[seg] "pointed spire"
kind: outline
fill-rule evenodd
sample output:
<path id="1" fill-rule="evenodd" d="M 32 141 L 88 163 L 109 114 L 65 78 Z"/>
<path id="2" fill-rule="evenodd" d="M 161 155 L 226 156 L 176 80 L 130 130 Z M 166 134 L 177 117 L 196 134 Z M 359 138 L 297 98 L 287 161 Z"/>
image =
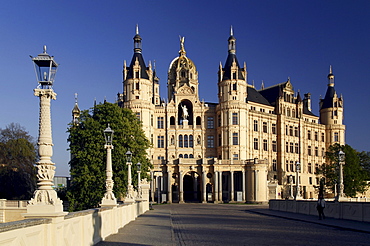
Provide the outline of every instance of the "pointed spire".
<path id="1" fill-rule="evenodd" d="M 230 35 L 230 36 L 228 40 L 228 50 L 230 54 L 235 54 L 236 52 L 236 40 L 234 36 L 233 35 L 233 30 L 231 26 Z"/>
<path id="2" fill-rule="evenodd" d="M 76 114 L 79 114 L 80 112 L 80 108 L 79 110 L 77 96 L 79 94 L 75 93 L 75 103 L 74 107 L 72 111 L 73 117 L 75 113 Z"/>
<path id="3" fill-rule="evenodd" d="M 261 90 L 264 90 L 264 81 L 262 79 L 261 86 Z"/>
<path id="4" fill-rule="evenodd" d="M 333 87 L 334 87 L 334 76 L 332 68 L 332 65 L 330 65 L 329 69 L 329 73 L 327 77 L 328 77 L 328 86 Z"/>
<path id="5" fill-rule="evenodd" d="M 233 36 L 233 28 L 231 24 L 230 32 L 230 36 Z"/>
<path id="6" fill-rule="evenodd" d="M 136 34 L 133 39 L 134 39 L 134 52 L 137 53 L 141 53 L 142 49 L 141 42 L 142 38 L 140 37 L 139 32 L 138 23 L 136 26 Z"/>

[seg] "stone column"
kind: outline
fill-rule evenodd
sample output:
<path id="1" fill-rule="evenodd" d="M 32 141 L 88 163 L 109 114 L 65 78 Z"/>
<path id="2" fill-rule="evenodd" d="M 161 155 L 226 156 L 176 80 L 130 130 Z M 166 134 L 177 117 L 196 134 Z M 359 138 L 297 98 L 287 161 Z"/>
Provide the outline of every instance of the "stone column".
<path id="1" fill-rule="evenodd" d="M 218 203 L 219 201 L 219 193 L 218 195 L 219 191 L 219 172 L 217 171 L 215 171 L 214 176 L 214 182 L 215 184 L 214 197 L 215 195 L 214 199 L 215 203 Z"/>
<path id="2" fill-rule="evenodd" d="M 231 181 L 231 194 L 230 199 L 232 203 L 234 200 L 234 171 L 230 171 Z"/>
<path id="3" fill-rule="evenodd" d="M 50 103 L 51 99 L 56 100 L 56 93 L 51 89 L 34 89 L 34 95 L 40 98 L 39 127 L 38 150 L 40 159 L 37 163 L 37 168 L 38 188 L 34 193 L 34 197 L 29 202 L 27 209 L 27 213 L 23 215 L 27 218 L 38 217 L 58 217 L 67 214 L 63 212 L 63 206 L 62 202 L 58 197 L 56 192 L 53 188 L 53 180 L 55 172 L 55 165 L 51 160 L 53 153 L 53 149 L 51 125 Z"/>
<path id="4" fill-rule="evenodd" d="M 168 177 L 167 179 L 167 183 L 168 187 L 167 185 L 168 195 L 167 202 L 170 203 L 172 203 L 172 181 L 171 183 L 172 177 L 172 173 L 169 169 L 167 172 Z"/>
<path id="5" fill-rule="evenodd" d="M 117 199 L 116 199 L 114 194 L 113 191 L 114 182 L 112 178 L 113 176 L 112 167 L 111 150 L 113 149 L 113 145 L 105 145 L 106 150 L 107 148 L 106 167 L 106 191 L 104 195 L 101 203 L 100 206 L 117 206 Z"/>
<path id="6" fill-rule="evenodd" d="M 245 176 L 245 171 L 243 168 L 242 173 L 242 201 L 245 202 L 246 202 L 246 196 L 245 191 L 246 193 L 246 189 L 245 185 L 246 187 Z"/>
<path id="7" fill-rule="evenodd" d="M 203 195 L 202 196 L 202 203 L 207 203 L 206 185 L 206 171 L 203 171 L 202 174 L 202 189 L 203 187 L 202 191 Z"/>
<path id="8" fill-rule="evenodd" d="M 219 201 L 222 202 L 222 190 L 223 192 L 222 183 L 222 172 L 223 171 L 219 172 Z"/>
<path id="9" fill-rule="evenodd" d="M 179 178 L 179 203 L 184 203 L 183 190 L 183 172 L 182 170 L 178 173 L 180 173 Z"/>
<path id="10" fill-rule="evenodd" d="M 155 192 L 154 179 L 154 174 L 152 170 L 150 173 L 151 178 L 150 185 L 151 187 L 150 188 L 151 192 L 150 190 L 151 194 L 151 202 L 154 202 L 154 199 L 155 195 L 154 197 Z"/>

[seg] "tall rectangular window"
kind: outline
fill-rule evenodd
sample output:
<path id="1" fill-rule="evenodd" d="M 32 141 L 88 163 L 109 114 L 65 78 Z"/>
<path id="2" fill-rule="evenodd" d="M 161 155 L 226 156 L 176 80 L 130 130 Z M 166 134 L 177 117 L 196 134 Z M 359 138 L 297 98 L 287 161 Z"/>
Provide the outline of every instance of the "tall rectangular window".
<path id="1" fill-rule="evenodd" d="M 293 126 L 289 126 L 289 135 L 292 136 L 293 136 Z"/>
<path id="2" fill-rule="evenodd" d="M 214 127 L 214 118 L 212 117 L 208 117 L 207 120 L 207 128 L 209 129 L 213 129 Z"/>
<path id="3" fill-rule="evenodd" d="M 321 133 L 321 141 L 324 142 L 325 142 L 325 134 L 323 133 Z"/>
<path id="4" fill-rule="evenodd" d="M 267 133 L 267 122 L 263 122 L 263 132 L 266 133 Z"/>
<path id="5" fill-rule="evenodd" d="M 233 145 L 238 145 L 238 133 L 233 133 Z"/>
<path id="6" fill-rule="evenodd" d="M 314 135 L 315 141 L 318 141 L 318 131 L 317 133 L 316 130 L 314 134 L 316 135 Z"/>
<path id="7" fill-rule="evenodd" d="M 294 127 L 294 136 L 296 137 L 300 136 L 298 134 L 298 127 Z"/>
<path id="8" fill-rule="evenodd" d="M 258 150 L 258 138 L 254 138 L 254 149 L 257 150 Z"/>
<path id="9" fill-rule="evenodd" d="M 318 156 L 318 147 L 315 147 L 315 156 Z"/>
<path id="10" fill-rule="evenodd" d="M 268 142 L 265 138 L 263 141 L 263 149 L 264 151 L 268 151 Z"/>
<path id="11" fill-rule="evenodd" d="M 214 147 L 214 136 L 213 135 L 209 135 L 208 137 L 207 135 L 207 147 L 212 148 Z"/>
<path id="12" fill-rule="evenodd" d="M 339 142 L 339 135 L 336 131 L 336 133 L 334 133 L 334 142 Z"/>
<path id="13" fill-rule="evenodd" d="M 160 129 L 164 129 L 164 117 L 158 117 L 157 120 L 157 128 Z"/>
<path id="14" fill-rule="evenodd" d="M 256 120 L 254 120 L 254 131 L 258 131 L 258 121 Z"/>
<path id="15" fill-rule="evenodd" d="M 218 146 L 222 146 L 222 138 L 220 133 L 218 136 Z"/>
<path id="16" fill-rule="evenodd" d="M 158 148 L 164 148 L 164 136 L 158 136 Z"/>
<path id="17" fill-rule="evenodd" d="M 312 164 L 310 163 L 308 163 L 308 173 L 312 173 Z"/>
<path id="18" fill-rule="evenodd" d="M 290 143 L 286 142 L 286 151 L 288 154 L 289 150 L 289 144 Z"/>
<path id="19" fill-rule="evenodd" d="M 295 153 L 298 154 L 299 154 L 299 144 L 297 143 L 295 143 Z"/>
<path id="20" fill-rule="evenodd" d="M 274 158 L 273 163 L 273 171 L 277 171 L 277 162 Z"/>
<path id="21" fill-rule="evenodd" d="M 272 124 L 272 134 L 276 134 L 276 124 Z"/>
<path id="22" fill-rule="evenodd" d="M 290 142 L 290 153 L 294 153 L 294 146 L 292 142 Z"/>
<path id="23" fill-rule="evenodd" d="M 136 112 L 136 116 L 139 121 L 141 120 L 141 116 L 140 112 Z"/>
<path id="24" fill-rule="evenodd" d="M 232 113 L 232 124 L 234 125 L 238 125 L 239 124 L 238 119 L 238 113 L 234 113 L 236 112 Z"/>
<path id="25" fill-rule="evenodd" d="M 311 146 L 308 146 L 308 155 L 311 156 L 312 154 L 311 150 Z"/>
<path id="26" fill-rule="evenodd" d="M 292 161 L 290 161 L 290 171 L 293 172 L 294 172 L 294 162 Z"/>
<path id="27" fill-rule="evenodd" d="M 277 152 L 277 142 L 276 141 L 272 141 L 272 150 L 273 152 Z"/>
<path id="28" fill-rule="evenodd" d="M 307 135 L 307 139 L 310 140 L 311 140 L 311 130 L 308 130 Z"/>

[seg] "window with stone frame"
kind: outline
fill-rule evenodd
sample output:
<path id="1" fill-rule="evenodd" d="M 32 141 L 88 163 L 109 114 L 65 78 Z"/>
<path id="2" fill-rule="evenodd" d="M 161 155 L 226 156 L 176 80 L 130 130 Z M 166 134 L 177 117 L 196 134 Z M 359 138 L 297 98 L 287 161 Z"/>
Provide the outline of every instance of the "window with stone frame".
<path id="1" fill-rule="evenodd" d="M 156 147 L 160 148 L 164 148 L 164 136 L 158 136 L 158 146 Z"/>
<path id="2" fill-rule="evenodd" d="M 263 141 L 263 149 L 264 151 L 268 151 L 268 142 L 265 138 Z"/>
<path id="3" fill-rule="evenodd" d="M 276 141 L 272 141 L 272 150 L 273 152 L 277 152 L 277 142 Z"/>
<path id="4" fill-rule="evenodd" d="M 164 117 L 157 117 L 157 128 L 160 129 L 164 129 Z"/>
<path id="5" fill-rule="evenodd" d="M 234 112 L 232 114 L 232 124 L 234 125 L 238 125 L 239 124 L 238 117 L 238 113 Z"/>
<path id="6" fill-rule="evenodd" d="M 254 150 L 258 150 L 258 138 L 254 138 Z"/>
<path id="7" fill-rule="evenodd" d="M 258 131 L 258 121 L 256 120 L 254 120 L 254 131 Z"/>
<path id="8" fill-rule="evenodd" d="M 208 135 L 207 138 L 207 147 L 212 148 L 214 147 L 214 136 L 212 135 Z"/>
<path id="9" fill-rule="evenodd" d="M 207 128 L 209 129 L 213 129 L 214 127 L 214 118 L 212 117 L 207 117 Z"/>
<path id="10" fill-rule="evenodd" d="M 276 134 L 276 124 L 272 124 L 272 134 Z"/>
<path id="11" fill-rule="evenodd" d="M 238 141 L 238 133 L 233 132 L 235 133 L 232 134 L 233 138 L 233 145 L 238 145 L 239 144 Z"/>
<path id="12" fill-rule="evenodd" d="M 268 129 L 267 122 L 263 122 L 263 132 L 266 133 L 268 132 Z"/>

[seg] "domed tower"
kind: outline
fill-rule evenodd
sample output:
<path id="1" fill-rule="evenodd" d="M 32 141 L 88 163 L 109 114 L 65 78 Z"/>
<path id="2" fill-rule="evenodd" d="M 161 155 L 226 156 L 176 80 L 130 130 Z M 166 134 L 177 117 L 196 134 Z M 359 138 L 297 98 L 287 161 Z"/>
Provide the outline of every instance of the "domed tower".
<path id="1" fill-rule="evenodd" d="M 328 87 L 324 99 L 320 100 L 320 123 L 326 125 L 326 143 L 327 147 L 335 143 L 338 143 L 342 145 L 345 144 L 345 127 L 343 124 L 343 99 L 341 95 L 339 98 L 334 88 L 334 76 L 331 65 L 328 76 Z"/>
<path id="2" fill-rule="evenodd" d="M 219 105 L 217 114 L 218 122 L 218 155 L 218 159 L 232 159 L 236 160 L 243 159 L 247 159 L 246 145 L 246 141 L 241 141 L 241 139 L 247 139 L 246 131 L 247 113 L 247 72 L 245 63 L 243 68 L 240 67 L 236 54 L 236 39 L 233 34 L 233 30 L 231 27 L 230 35 L 228 42 L 228 55 L 224 67 L 220 64 L 218 74 L 218 91 Z"/>
<path id="3" fill-rule="evenodd" d="M 198 73 L 194 64 L 193 61 L 186 56 L 186 52 L 184 46 L 185 37 L 180 37 L 180 47 L 179 56 L 177 57 L 171 62 L 168 73 L 168 95 L 169 101 L 175 100 L 175 95 L 179 93 L 181 87 L 181 91 L 186 91 L 186 93 L 194 96 L 197 101 L 198 99 Z"/>

